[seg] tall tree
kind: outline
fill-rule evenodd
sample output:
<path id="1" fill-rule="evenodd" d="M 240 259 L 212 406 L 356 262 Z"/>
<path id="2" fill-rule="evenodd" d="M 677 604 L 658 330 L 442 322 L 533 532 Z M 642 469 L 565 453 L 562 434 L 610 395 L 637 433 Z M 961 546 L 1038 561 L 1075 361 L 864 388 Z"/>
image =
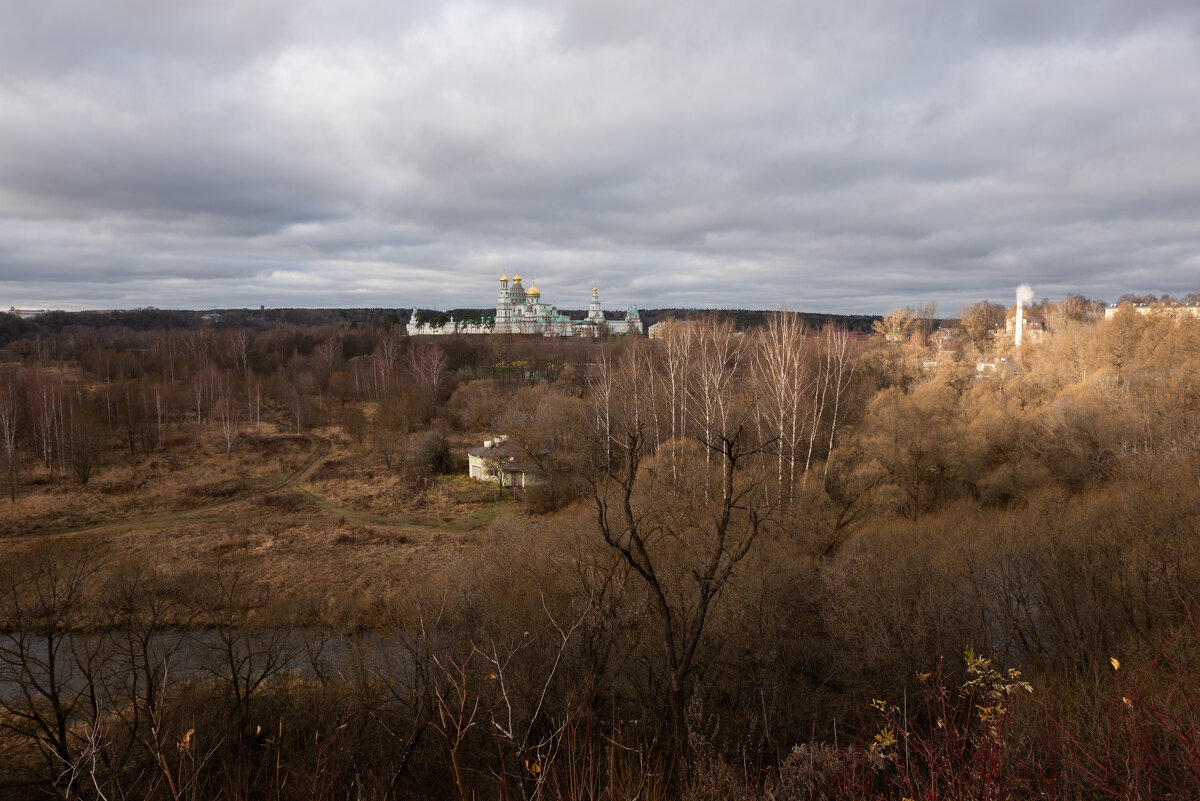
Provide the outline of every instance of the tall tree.
<path id="1" fill-rule="evenodd" d="M 763 488 L 762 443 L 757 435 L 755 393 L 740 379 L 740 357 L 744 347 L 728 328 L 715 331 L 700 348 L 704 360 L 699 379 L 702 423 L 687 448 L 678 450 L 679 471 L 663 470 L 663 461 L 672 457 L 653 440 L 653 396 L 646 389 L 649 366 L 643 347 L 626 350 L 619 364 L 596 379 L 609 386 L 593 388 L 593 437 L 586 477 L 591 487 L 599 536 L 641 580 L 658 625 L 659 649 L 666 674 L 670 737 L 678 770 L 687 750 L 684 715 L 695 673 L 708 656 L 702 652 L 714 605 L 765 527 L 771 524 L 774 507 Z"/>
<path id="2" fill-rule="evenodd" d="M 215 406 L 215 416 L 227 459 L 231 459 L 231 451 L 240 429 L 241 417 L 241 404 L 226 392 L 222 392 Z"/>
<path id="3" fill-rule="evenodd" d="M 827 479 L 838 427 L 842 422 L 849 406 L 847 394 L 854 380 L 854 375 L 857 367 L 851 348 L 850 337 L 846 331 L 827 327 L 822 335 L 821 342 L 823 357 L 823 368 L 828 377 L 831 395 L 828 444 L 823 472 L 823 481 Z"/>
<path id="4" fill-rule="evenodd" d="M 762 396 L 760 411 L 766 429 L 774 439 L 776 454 L 776 481 L 781 493 L 789 496 L 795 485 L 796 454 L 801 424 L 801 409 L 807 401 L 807 392 L 812 380 L 808 365 L 804 324 L 798 316 L 789 312 L 780 312 L 769 317 L 766 325 L 759 333 L 754 352 L 755 381 Z M 784 471 L 787 464 L 787 479 L 785 484 Z"/>
<path id="5" fill-rule="evenodd" d="M 894 309 L 875 322 L 872 327 L 874 333 L 880 336 L 889 343 L 896 344 L 906 342 L 910 339 L 918 324 L 917 311 L 910 307 Z"/>
<path id="6" fill-rule="evenodd" d="M 959 312 L 960 330 L 964 346 L 972 349 L 979 354 L 986 354 L 990 352 L 997 327 L 1003 324 L 1005 319 L 1005 307 L 984 300 L 964 306 Z"/>
<path id="7" fill-rule="evenodd" d="M 20 409 L 17 394 L 12 383 L 0 384 L 0 448 L 3 452 L 10 491 L 10 502 L 15 503 L 15 497 L 18 467 L 17 439 Z"/>
<path id="8" fill-rule="evenodd" d="M 92 661 L 85 638 L 76 635 L 88 609 L 93 583 L 100 563 L 94 550 L 55 543 L 53 548 L 40 548 L 8 559 L 0 571 L 0 719 L 0 729 L 32 743 L 43 761 L 45 781 L 60 798 L 76 798 L 83 789 L 79 767 L 81 754 L 90 747 L 89 730 L 94 732 L 103 711 L 90 701 L 94 687 L 88 680 Z"/>

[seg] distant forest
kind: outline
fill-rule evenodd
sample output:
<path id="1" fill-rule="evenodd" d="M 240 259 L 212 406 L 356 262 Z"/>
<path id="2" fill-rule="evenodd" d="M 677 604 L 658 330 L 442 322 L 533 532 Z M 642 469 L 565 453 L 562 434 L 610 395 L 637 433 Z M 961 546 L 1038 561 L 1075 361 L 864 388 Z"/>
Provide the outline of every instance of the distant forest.
<path id="1" fill-rule="evenodd" d="M 0 348 L 23 338 L 85 330 L 135 331 L 184 330 L 209 326 L 215 329 L 246 329 L 265 331 L 283 325 L 313 326 L 347 324 L 352 327 L 373 326 L 387 329 L 407 321 L 412 309 L 366 308 L 336 309 L 301 308 L 177 310 L 145 308 L 141 309 L 104 311 L 52 311 L 36 317 L 24 318 L 8 314 L 0 314 Z M 708 317 L 729 319 L 739 330 L 762 326 L 771 312 L 767 310 L 713 310 L 678 308 L 640 310 L 645 327 L 667 319 L 696 319 Z M 823 314 L 804 312 L 797 315 L 808 326 L 818 328 L 830 324 L 848 331 L 869 333 L 880 316 Z M 494 315 L 492 308 L 454 308 L 446 311 L 419 309 L 428 320 L 476 321 Z M 587 310 L 561 310 L 566 315 L 575 319 L 584 319 Z M 610 320 L 624 316 L 610 311 L 605 314 Z"/>

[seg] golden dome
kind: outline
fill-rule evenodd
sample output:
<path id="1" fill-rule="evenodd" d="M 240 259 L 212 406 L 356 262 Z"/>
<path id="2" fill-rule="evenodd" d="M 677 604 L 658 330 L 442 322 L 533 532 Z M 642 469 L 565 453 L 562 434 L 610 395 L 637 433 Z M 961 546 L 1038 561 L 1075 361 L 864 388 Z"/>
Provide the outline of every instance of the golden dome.
<path id="1" fill-rule="evenodd" d="M 513 279 L 514 284 L 515 283 L 521 283 L 521 279 L 520 275 L 515 275 Z"/>
<path id="2" fill-rule="evenodd" d="M 531 285 L 531 286 L 527 292 L 527 296 L 540 297 L 540 291 L 536 287 Z"/>
<path id="3" fill-rule="evenodd" d="M 503 274 L 500 280 L 502 283 L 506 283 L 508 281 L 508 277 L 507 274 Z"/>

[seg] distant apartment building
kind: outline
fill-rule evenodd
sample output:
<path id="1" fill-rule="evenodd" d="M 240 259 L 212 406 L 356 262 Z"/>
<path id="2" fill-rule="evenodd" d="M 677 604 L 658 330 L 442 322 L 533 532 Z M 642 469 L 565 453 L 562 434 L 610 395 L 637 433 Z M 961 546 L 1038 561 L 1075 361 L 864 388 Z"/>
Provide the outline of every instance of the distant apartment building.
<path id="1" fill-rule="evenodd" d="M 704 322 L 695 320 L 678 320 L 670 319 L 651 325 L 647 330 L 647 336 L 651 339 L 658 339 L 663 337 L 669 328 L 674 327 L 698 327 L 704 325 Z"/>
<path id="2" fill-rule="evenodd" d="M 1105 319 L 1109 320 L 1123 307 L 1127 306 L 1139 314 L 1146 315 L 1162 315 L 1172 319 L 1184 319 L 1190 317 L 1196 318 L 1200 316 L 1200 305 L 1192 304 L 1184 304 L 1165 302 L 1135 304 L 1134 303 L 1112 304 L 1105 308 Z"/>
<path id="3" fill-rule="evenodd" d="M 10 306 L 8 310 L 8 314 L 24 319 L 34 318 L 48 313 L 48 309 L 19 309 Z"/>

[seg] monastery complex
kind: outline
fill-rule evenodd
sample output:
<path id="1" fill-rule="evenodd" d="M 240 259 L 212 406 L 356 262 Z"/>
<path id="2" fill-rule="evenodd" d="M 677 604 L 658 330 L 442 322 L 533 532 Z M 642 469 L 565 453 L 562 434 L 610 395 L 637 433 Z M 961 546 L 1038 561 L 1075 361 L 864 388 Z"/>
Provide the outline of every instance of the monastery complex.
<path id="1" fill-rule="evenodd" d="M 495 317 L 480 323 L 465 324 L 451 320 L 443 326 L 435 327 L 419 322 L 415 307 L 408 323 L 408 334 L 413 335 L 485 334 L 539 334 L 545 336 L 598 336 L 602 325 L 607 325 L 613 334 L 643 334 L 643 326 L 637 306 L 629 306 L 622 320 L 606 321 L 602 310 L 597 287 L 593 288 L 587 316 L 584 320 L 573 320 L 560 313 L 557 306 L 543 302 L 541 296 L 532 279 L 528 290 L 523 286 L 521 275 L 514 276 L 510 284 L 508 275 L 501 276 Z"/>

